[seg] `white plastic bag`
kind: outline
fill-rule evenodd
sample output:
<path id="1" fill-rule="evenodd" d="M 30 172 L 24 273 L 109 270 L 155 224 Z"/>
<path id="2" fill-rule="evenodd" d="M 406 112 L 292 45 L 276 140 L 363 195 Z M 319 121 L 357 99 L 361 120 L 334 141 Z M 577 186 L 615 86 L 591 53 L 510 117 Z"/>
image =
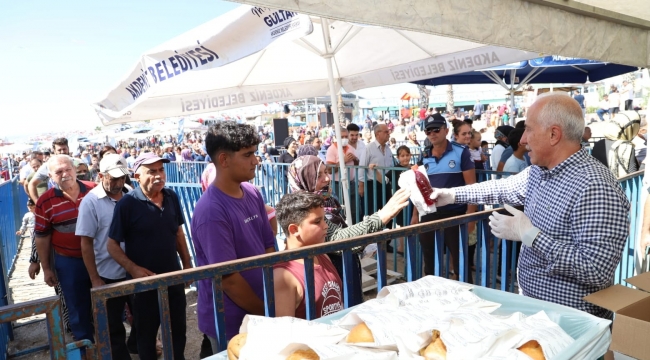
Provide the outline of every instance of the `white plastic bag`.
<path id="1" fill-rule="evenodd" d="M 398 183 L 399 187 L 403 189 L 409 189 L 411 194 L 410 199 L 413 203 L 417 209 L 420 216 L 431 213 L 436 212 L 436 205 L 427 205 L 418 187 L 416 182 L 414 170 L 407 170 L 402 173 L 399 178 Z M 426 174 L 426 170 L 422 167 L 418 167 L 417 171 L 421 172 L 428 181 L 428 175 Z"/>

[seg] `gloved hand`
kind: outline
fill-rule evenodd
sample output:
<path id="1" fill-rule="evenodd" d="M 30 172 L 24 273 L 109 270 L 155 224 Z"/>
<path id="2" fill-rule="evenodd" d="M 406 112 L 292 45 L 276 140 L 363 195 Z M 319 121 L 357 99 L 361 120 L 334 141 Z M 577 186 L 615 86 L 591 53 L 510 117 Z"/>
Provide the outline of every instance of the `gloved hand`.
<path id="1" fill-rule="evenodd" d="M 455 190 L 447 188 L 434 188 L 430 198 L 436 201 L 435 207 L 440 207 L 455 203 Z"/>
<path id="2" fill-rule="evenodd" d="M 511 206 L 506 204 L 504 207 L 513 217 L 495 212 L 489 217 L 489 224 L 491 228 L 491 232 L 498 238 L 522 242 L 526 245 L 530 247 L 540 231 L 538 228 L 534 227 L 531 221 L 523 212 L 518 210 Z"/>

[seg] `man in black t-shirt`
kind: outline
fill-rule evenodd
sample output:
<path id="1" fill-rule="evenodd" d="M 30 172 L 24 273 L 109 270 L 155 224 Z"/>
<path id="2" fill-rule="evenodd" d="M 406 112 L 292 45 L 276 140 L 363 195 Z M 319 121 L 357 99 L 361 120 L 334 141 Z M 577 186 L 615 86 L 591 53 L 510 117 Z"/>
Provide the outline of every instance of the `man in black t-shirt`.
<path id="1" fill-rule="evenodd" d="M 166 179 L 163 163 L 170 162 L 150 152 L 141 154 L 135 161 L 133 169 L 140 186 L 126 195 L 116 204 L 110 229 L 107 250 L 114 260 L 127 271 L 127 277 L 132 279 L 181 270 L 178 257 L 182 260 L 182 269 L 188 269 L 192 267 L 189 253 L 182 227 L 184 221 L 177 195 L 172 190 L 164 188 Z M 133 294 L 133 314 L 137 329 L 138 354 L 142 360 L 157 360 L 156 347 L 156 338 L 160 324 L 157 290 Z M 172 336 L 174 360 L 183 360 L 186 340 L 186 301 L 183 284 L 168 287 L 168 291 Z M 124 242 L 124 251 L 119 245 Z"/>

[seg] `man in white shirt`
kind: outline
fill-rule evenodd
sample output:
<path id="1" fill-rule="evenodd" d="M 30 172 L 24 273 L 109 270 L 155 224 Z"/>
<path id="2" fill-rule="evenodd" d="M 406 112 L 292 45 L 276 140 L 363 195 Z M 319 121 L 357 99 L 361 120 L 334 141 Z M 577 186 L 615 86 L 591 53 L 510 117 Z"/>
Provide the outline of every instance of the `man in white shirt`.
<path id="1" fill-rule="evenodd" d="M 495 145 L 490 156 L 490 159 L 492 170 L 497 171 L 498 165 L 501 158 L 502 153 L 508 146 L 508 136 L 514 128 L 511 126 L 503 125 L 496 128 L 494 135 L 495 139 L 497 140 Z"/>
<path id="2" fill-rule="evenodd" d="M 348 136 L 348 145 L 354 148 L 354 152 L 358 160 L 365 157 L 366 145 L 361 141 L 359 141 L 359 133 L 360 129 L 358 125 L 354 124 L 350 124 L 347 126 Z"/>
<path id="3" fill-rule="evenodd" d="M 374 127 L 375 141 L 368 144 L 363 158 L 361 158 L 359 166 L 368 166 L 369 170 L 359 172 L 359 195 L 364 197 L 364 205 L 362 205 L 366 214 L 371 214 L 379 210 L 389 200 L 392 195 L 392 189 L 388 178 L 384 175 L 386 171 L 378 170 L 373 170 L 375 167 L 384 168 L 394 167 L 394 160 L 391 149 L 388 145 L 388 141 L 390 136 L 388 128 L 385 124 L 378 124 Z M 390 228 L 392 221 L 385 225 Z M 367 201 L 367 209 L 365 207 Z"/>
<path id="4" fill-rule="evenodd" d="M 599 105 L 599 109 L 596 112 L 600 120 L 600 121 L 604 121 L 604 117 L 602 116 L 606 113 L 609 114 L 609 108 L 610 108 L 608 95 L 606 94 L 605 94 Z"/>
<path id="5" fill-rule="evenodd" d="M 504 166 L 503 171 L 508 172 L 518 173 L 524 170 L 528 165 L 524 157 L 524 155 L 527 151 L 525 146 L 520 143 L 522 136 L 524 132 L 524 129 L 518 129 L 516 128 L 510 132 L 508 137 L 508 141 L 510 145 L 513 149 L 513 154 L 509 157 Z"/>

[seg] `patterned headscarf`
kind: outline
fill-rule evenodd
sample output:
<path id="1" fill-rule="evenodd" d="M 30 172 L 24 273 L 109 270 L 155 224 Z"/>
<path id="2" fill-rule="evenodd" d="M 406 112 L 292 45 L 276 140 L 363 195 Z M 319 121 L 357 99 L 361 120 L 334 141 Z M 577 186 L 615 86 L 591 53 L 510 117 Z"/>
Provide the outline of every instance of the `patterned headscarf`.
<path id="1" fill-rule="evenodd" d="M 635 163 L 630 164 L 630 160 L 634 155 L 635 152 L 634 145 L 631 141 L 638 133 L 640 126 L 640 117 L 638 113 L 634 111 L 620 112 L 611 120 L 607 123 L 603 132 L 605 137 L 610 140 L 614 141 L 612 146 L 607 155 L 607 162 L 610 169 L 616 177 L 620 177 L 626 175 L 631 172 L 636 171 L 637 168 Z"/>
<path id="2" fill-rule="evenodd" d="M 332 196 L 329 189 L 329 185 L 322 189 L 317 191 L 316 188 L 318 174 L 321 167 L 325 167 L 325 165 L 317 156 L 309 155 L 297 157 L 291 164 L 288 171 L 288 176 L 289 186 L 292 192 L 305 191 L 318 194 L 323 197 L 326 216 L 328 220 L 335 224 L 346 226 L 345 219 L 342 213 L 342 207 L 336 198 Z"/>
<path id="3" fill-rule="evenodd" d="M 318 156 L 318 151 L 314 146 L 310 145 L 306 144 L 308 145 L 303 145 L 299 148 L 297 156 L 298 154 L 299 158 L 301 156 L 305 156 L 309 155 Z"/>

